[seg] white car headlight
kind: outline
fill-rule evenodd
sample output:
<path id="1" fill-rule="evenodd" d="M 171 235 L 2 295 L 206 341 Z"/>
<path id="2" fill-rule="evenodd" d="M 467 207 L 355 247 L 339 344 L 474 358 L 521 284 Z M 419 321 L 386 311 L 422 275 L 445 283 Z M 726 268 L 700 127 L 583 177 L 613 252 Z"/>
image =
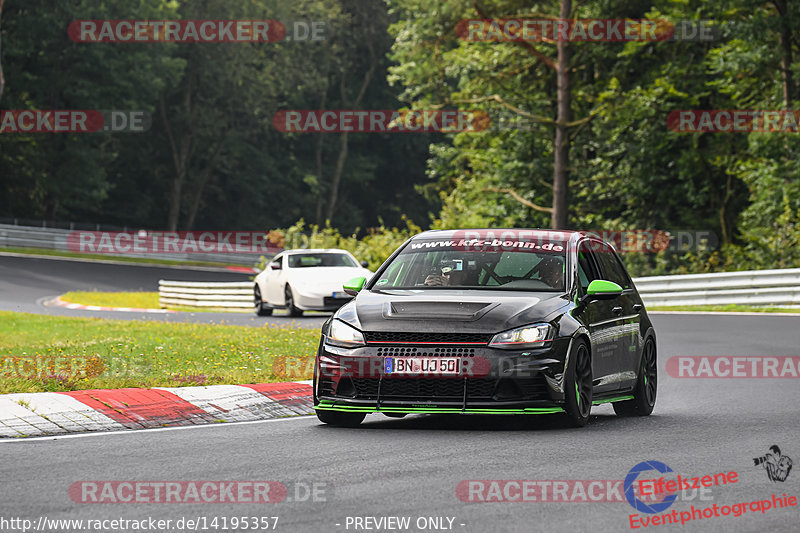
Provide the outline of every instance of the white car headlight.
<path id="1" fill-rule="evenodd" d="M 495 335 L 489 345 L 494 347 L 507 348 L 520 348 L 541 346 L 544 342 L 551 341 L 552 337 L 551 333 L 552 329 L 549 324 L 536 324 L 518 328 L 504 332 Z"/>
<path id="2" fill-rule="evenodd" d="M 344 322 L 337 320 L 333 320 L 329 329 L 327 341 L 329 344 L 346 347 L 353 347 L 365 345 L 363 334 L 359 331 Z"/>

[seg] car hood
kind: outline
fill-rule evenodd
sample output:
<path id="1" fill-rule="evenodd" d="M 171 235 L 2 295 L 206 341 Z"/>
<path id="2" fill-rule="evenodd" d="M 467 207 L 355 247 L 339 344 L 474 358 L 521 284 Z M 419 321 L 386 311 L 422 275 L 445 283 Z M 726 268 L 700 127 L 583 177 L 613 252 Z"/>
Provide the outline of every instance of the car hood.
<path id="1" fill-rule="evenodd" d="M 362 291 L 355 300 L 340 311 L 339 318 L 365 331 L 495 333 L 516 327 L 538 322 L 549 321 L 559 314 L 564 312 L 569 303 L 567 296 L 561 293 L 547 292 L 525 292 L 470 290 L 384 290 Z"/>

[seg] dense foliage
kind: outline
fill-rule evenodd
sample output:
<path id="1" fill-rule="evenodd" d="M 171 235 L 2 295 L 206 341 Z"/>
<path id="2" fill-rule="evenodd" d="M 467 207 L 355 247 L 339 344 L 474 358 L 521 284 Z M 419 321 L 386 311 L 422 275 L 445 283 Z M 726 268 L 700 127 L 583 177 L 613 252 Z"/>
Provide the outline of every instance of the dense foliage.
<path id="1" fill-rule="evenodd" d="M 625 257 L 636 274 L 800 266 L 800 133 L 680 133 L 667 128 L 666 117 L 675 110 L 707 109 L 793 110 L 798 96 L 799 9 L 785 0 L 603 0 L 575 4 L 566 0 L 393 0 L 366 2 L 355 0 L 251 0 L 240 2 L 141 0 L 133 10 L 122 0 L 49 3 L 33 0 L 6 4 L 2 17 L 3 109 L 143 109 L 153 113 L 153 128 L 146 134 L 45 135 L 0 135 L 0 217 L 52 218 L 162 228 L 275 229 L 293 245 L 295 237 L 350 249 L 375 266 L 417 227 L 406 220 L 437 228 L 500 226 L 548 227 L 552 224 L 554 168 L 559 95 L 556 64 L 561 60 L 569 76 L 568 181 L 567 227 L 589 229 L 711 230 L 720 244 L 714 249 L 693 249 Z M 225 19 L 325 20 L 327 32 L 324 41 L 257 44 L 90 44 L 70 42 L 66 32 L 52 31 L 80 18 Z M 458 37 L 457 26 L 464 19 L 557 18 L 565 5 L 571 18 L 701 20 L 714 27 L 714 39 L 635 42 L 570 42 L 562 56 L 553 42 L 472 42 Z M 493 119 L 488 131 L 451 134 L 279 133 L 270 123 L 275 112 L 284 109 L 484 109 Z"/>

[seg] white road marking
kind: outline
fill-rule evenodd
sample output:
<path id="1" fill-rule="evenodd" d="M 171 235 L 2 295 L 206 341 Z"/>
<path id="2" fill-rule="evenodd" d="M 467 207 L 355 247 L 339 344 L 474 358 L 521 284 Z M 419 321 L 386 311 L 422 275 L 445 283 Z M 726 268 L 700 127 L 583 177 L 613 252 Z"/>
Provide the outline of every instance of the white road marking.
<path id="1" fill-rule="evenodd" d="M 5 437 L 23 435 L 40 435 L 46 433 L 64 433 L 72 431 L 99 431 L 124 429 L 123 425 L 68 395 L 48 392 L 44 393 L 14 393 L 0 396 L 0 436 Z"/>
<path id="2" fill-rule="evenodd" d="M 39 393 L 20 393 L 0 395 L 0 437 L 12 437 L 12 441 L 22 437 L 41 435 L 44 439 L 49 439 L 48 435 L 93 431 L 121 431 L 126 433 L 130 430 L 120 423 L 69 395 L 49 392 Z M 220 422 L 231 423 L 266 421 L 308 415 L 310 405 L 301 407 L 275 400 L 249 387 L 240 385 L 213 385 L 194 387 L 153 387 L 171 393 L 211 415 Z M 312 380 L 288 382 L 310 386 Z"/>
<path id="3" fill-rule="evenodd" d="M 14 443 L 40 441 L 51 441 L 75 438 L 96 437 L 115 435 L 130 435 L 155 432 L 185 430 L 205 428 L 218 428 L 221 424 L 202 424 L 204 425 L 180 426 L 161 428 L 153 428 L 137 430 L 133 429 L 116 431 L 109 431 L 49 436 L 26 438 L 6 438 L 0 439 L 0 443 Z M 315 415 L 305 415 L 303 416 L 297 416 L 273 419 L 226 423 L 224 426 L 268 423 L 296 420 L 307 420 L 311 418 L 315 418 Z"/>
<path id="4" fill-rule="evenodd" d="M 160 390 L 164 390 L 176 395 L 185 401 L 205 411 L 220 420 L 229 421 L 246 421 L 263 419 L 265 415 L 273 417 L 278 407 L 274 401 L 260 393 L 250 388 L 237 385 L 213 385 L 202 387 L 154 387 Z"/>

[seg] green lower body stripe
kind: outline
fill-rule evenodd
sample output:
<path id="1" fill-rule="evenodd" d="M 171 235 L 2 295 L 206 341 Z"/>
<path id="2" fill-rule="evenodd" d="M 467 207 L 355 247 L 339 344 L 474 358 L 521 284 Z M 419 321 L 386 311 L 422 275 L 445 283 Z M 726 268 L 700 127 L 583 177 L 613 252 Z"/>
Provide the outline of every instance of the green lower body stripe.
<path id="1" fill-rule="evenodd" d="M 629 395 L 625 396 L 623 396 L 606 399 L 601 400 L 593 401 L 593 405 L 598 405 L 606 403 L 612 403 L 621 401 L 630 400 L 634 399 L 634 397 Z"/>
<path id="2" fill-rule="evenodd" d="M 428 408 L 404 407 L 382 407 L 378 410 L 376 407 L 364 406 L 336 405 L 330 402 L 323 401 L 314 408 L 318 410 L 324 410 L 350 412 L 361 412 L 365 413 L 378 412 L 403 413 L 425 413 L 432 414 L 447 413 L 458 414 L 462 413 L 477 414 L 551 414 L 564 412 L 562 408 L 558 407 L 528 408 L 507 409 L 499 408 L 495 409 L 489 408 L 470 408 L 464 409 L 456 407 L 432 407 Z"/>

